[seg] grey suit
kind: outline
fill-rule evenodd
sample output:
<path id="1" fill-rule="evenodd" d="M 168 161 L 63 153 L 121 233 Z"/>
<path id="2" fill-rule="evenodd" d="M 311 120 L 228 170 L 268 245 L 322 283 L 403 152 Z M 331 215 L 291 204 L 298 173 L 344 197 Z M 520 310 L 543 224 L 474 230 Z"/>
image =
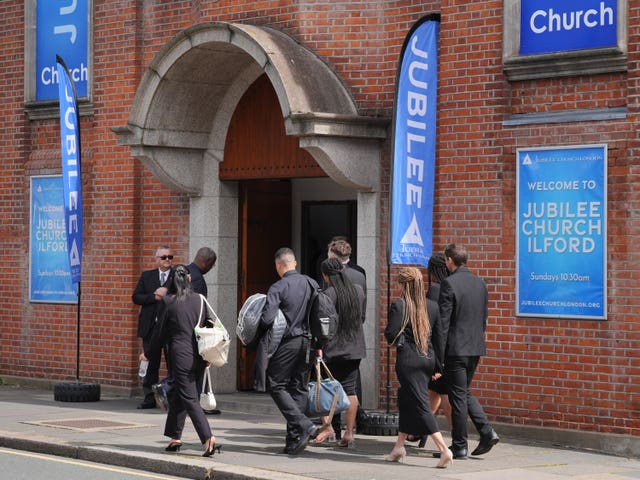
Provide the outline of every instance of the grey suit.
<path id="1" fill-rule="evenodd" d="M 484 281 L 473 273 L 463 264 L 441 282 L 439 301 L 441 320 L 443 331 L 445 359 L 444 374 L 449 387 L 449 398 L 452 408 L 452 446 L 454 451 L 467 449 L 467 416 L 468 414 L 481 436 L 490 434 L 492 429 L 478 401 L 470 392 L 470 385 L 481 355 L 486 355 L 484 334 L 488 316 L 488 291 Z"/>

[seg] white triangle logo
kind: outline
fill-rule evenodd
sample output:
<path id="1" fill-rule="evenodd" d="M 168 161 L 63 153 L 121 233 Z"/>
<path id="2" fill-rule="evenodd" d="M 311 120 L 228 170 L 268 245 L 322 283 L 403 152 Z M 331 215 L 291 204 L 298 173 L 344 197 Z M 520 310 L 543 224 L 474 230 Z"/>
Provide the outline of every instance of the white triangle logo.
<path id="1" fill-rule="evenodd" d="M 417 244 L 421 246 L 424 246 L 423 242 L 416 218 L 415 214 L 414 212 L 412 220 L 408 228 L 400 241 L 401 244 Z"/>
<path id="2" fill-rule="evenodd" d="M 531 159 L 529 155 L 530 154 L 526 154 L 523 160 L 522 165 L 531 165 L 532 163 Z"/>

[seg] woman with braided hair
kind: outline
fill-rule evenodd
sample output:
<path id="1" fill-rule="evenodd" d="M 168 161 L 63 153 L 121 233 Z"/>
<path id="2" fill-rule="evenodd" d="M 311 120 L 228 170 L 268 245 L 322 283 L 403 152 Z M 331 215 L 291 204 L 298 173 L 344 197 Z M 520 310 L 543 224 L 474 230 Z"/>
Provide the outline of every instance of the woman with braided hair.
<path id="1" fill-rule="evenodd" d="M 140 356 L 140 360 L 145 360 L 151 349 L 158 345 L 168 345 L 173 382 L 173 389 L 169 397 L 169 405 L 164 434 L 172 440 L 164 450 L 172 452 L 179 451 L 182 446 L 181 438 L 187 415 L 189 416 L 201 442 L 204 446 L 203 457 L 209 457 L 216 451 L 220 453 L 221 444 L 216 445 L 216 438 L 212 434 L 211 428 L 199 402 L 199 395 L 202 388 L 202 379 L 207 364 L 199 354 L 194 328 L 200 320 L 203 305 L 201 297 L 190 288 L 190 272 L 185 265 L 176 265 L 173 269 L 169 281 L 168 293 L 164 298 L 158 311 L 157 322 L 149 348 Z"/>
<path id="2" fill-rule="evenodd" d="M 440 460 L 436 467 L 445 468 L 452 462 L 452 452 L 447 448 L 431 409 L 427 393 L 428 383 L 436 368 L 436 358 L 441 359 L 443 355 L 439 351 L 443 342 L 438 338 L 432 338 L 432 333 L 439 336 L 439 311 L 437 303 L 426 299 L 422 272 L 417 267 L 404 267 L 399 270 L 398 279 L 401 290 L 401 298 L 393 302 L 390 308 L 385 336 L 389 343 L 396 346 L 396 362 L 395 369 L 400 385 L 397 396 L 399 415 L 399 433 L 393 450 L 384 458 L 388 462 L 402 462 L 406 455 L 405 444 L 408 434 L 418 438 L 429 434 L 440 452 Z"/>
<path id="3" fill-rule="evenodd" d="M 318 352 L 324 359 L 333 376 L 340 382 L 350 401 L 350 407 L 345 413 L 346 429 L 338 443 L 338 447 L 350 447 L 354 446 L 356 419 L 358 404 L 356 386 L 360 361 L 366 356 L 366 350 L 363 327 L 365 316 L 365 297 L 363 289 L 359 285 L 353 284 L 344 273 L 344 266 L 336 257 L 322 261 L 321 270 L 324 279 L 328 286 L 324 291 L 334 303 L 339 317 L 338 327 L 335 337 L 330 341 Z M 314 443 L 322 443 L 335 434 L 334 426 L 320 432 Z M 340 428 L 339 417 L 336 426 Z"/>

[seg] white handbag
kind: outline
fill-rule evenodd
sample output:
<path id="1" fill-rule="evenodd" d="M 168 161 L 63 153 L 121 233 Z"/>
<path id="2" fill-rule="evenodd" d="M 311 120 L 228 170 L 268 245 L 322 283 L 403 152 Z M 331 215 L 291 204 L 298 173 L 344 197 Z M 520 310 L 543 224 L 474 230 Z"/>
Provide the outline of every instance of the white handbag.
<path id="1" fill-rule="evenodd" d="M 199 320 L 194 329 L 199 352 L 202 358 L 214 366 L 222 366 L 226 364 L 228 360 L 229 347 L 231 342 L 230 337 L 226 329 L 204 296 L 200 294 L 201 300 L 201 306 Z"/>
<path id="2" fill-rule="evenodd" d="M 212 410 L 216 409 L 217 403 L 214 394 L 212 390 L 212 383 L 210 373 L 210 367 L 206 367 L 204 374 L 202 391 L 200 395 L 200 405 L 203 410 Z"/>

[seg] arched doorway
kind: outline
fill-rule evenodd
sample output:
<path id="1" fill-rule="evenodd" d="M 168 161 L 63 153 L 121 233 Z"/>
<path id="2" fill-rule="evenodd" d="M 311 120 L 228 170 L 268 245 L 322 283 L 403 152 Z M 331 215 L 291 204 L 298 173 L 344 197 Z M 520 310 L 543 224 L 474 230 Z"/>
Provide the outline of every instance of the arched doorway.
<path id="1" fill-rule="evenodd" d="M 220 169 L 225 160 L 226 140 L 232 117 L 241 99 L 258 77 L 266 75 L 276 94 L 280 119 L 287 137 L 294 139 L 332 181 L 332 185 L 319 187 L 328 191 L 335 185 L 353 192 L 357 207 L 357 239 L 352 241 L 363 254 L 358 260 L 367 270 L 369 279 L 377 279 L 376 258 L 378 247 L 381 140 L 386 138 L 388 120 L 359 116 L 353 100 L 336 75 L 321 59 L 282 32 L 267 27 L 221 23 L 207 23 L 193 26 L 178 34 L 157 54 L 140 83 L 127 124 L 113 129 L 123 144 L 167 187 L 190 194 L 190 254 L 201 245 L 212 245 L 220 252 L 218 266 L 207 277 L 211 300 L 230 331 L 235 331 L 236 303 L 227 300 L 238 297 L 238 289 L 241 282 L 238 255 L 241 182 L 220 180 Z M 373 402 L 377 401 L 377 378 L 375 374 L 377 335 L 377 303 L 369 302 L 367 316 L 373 320 L 365 326 L 370 350 L 363 378 L 374 378 L 370 387 L 364 386 Z M 216 384 L 220 391 L 233 391 L 236 387 L 236 361 L 216 371 Z M 292 182 L 293 197 L 309 190 Z M 294 224 L 292 236 L 294 242 L 301 240 Z M 375 296 L 377 288 L 375 282 L 368 289 Z M 292 207 L 295 212 L 299 203 L 294 200 Z"/>

